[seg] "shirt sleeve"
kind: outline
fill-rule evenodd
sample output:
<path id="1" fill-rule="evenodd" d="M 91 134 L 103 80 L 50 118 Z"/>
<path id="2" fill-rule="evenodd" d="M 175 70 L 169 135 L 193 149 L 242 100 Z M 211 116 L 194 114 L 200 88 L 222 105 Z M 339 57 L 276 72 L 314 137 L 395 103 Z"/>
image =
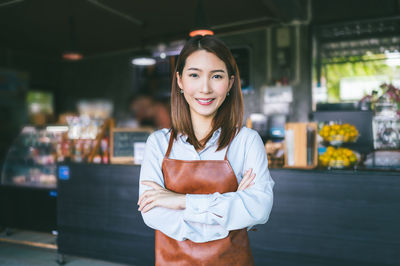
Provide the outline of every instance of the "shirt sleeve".
<path id="1" fill-rule="evenodd" d="M 256 173 L 255 184 L 245 190 L 220 194 L 221 193 L 207 194 L 209 195 L 188 194 L 186 198 L 186 208 L 184 211 L 183 219 L 186 221 L 202 223 L 212 225 L 220 225 L 227 230 L 233 230 L 245 228 L 249 229 L 255 225 L 266 223 L 269 217 L 273 203 L 273 190 L 274 182 L 271 177 L 268 168 L 268 162 L 264 145 L 259 135 L 254 133 L 254 137 L 245 151 L 243 172 L 252 167 L 254 173 Z"/>
<path id="2" fill-rule="evenodd" d="M 191 241 L 199 243 L 224 238 L 228 235 L 229 231 L 220 225 L 218 224 L 206 224 L 193 221 L 187 221 L 183 219 L 183 210 L 174 210 L 161 207 L 156 207 L 145 213 L 141 213 L 145 224 L 153 229 L 158 230 L 170 237 L 179 241 L 190 239 Z M 164 152 L 160 148 L 159 140 L 153 132 L 147 140 L 144 158 L 141 166 L 140 177 L 140 181 L 146 180 L 153 181 L 164 187 L 164 181 L 161 169 L 162 160 L 164 156 Z M 139 183 L 139 196 L 145 191 L 152 188 Z"/>

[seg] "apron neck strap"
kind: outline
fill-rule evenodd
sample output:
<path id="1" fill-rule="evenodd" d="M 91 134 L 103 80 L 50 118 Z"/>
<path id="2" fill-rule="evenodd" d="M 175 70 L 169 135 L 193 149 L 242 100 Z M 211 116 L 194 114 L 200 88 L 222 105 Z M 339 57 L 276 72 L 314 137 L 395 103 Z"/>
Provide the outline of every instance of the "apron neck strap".
<path id="1" fill-rule="evenodd" d="M 172 148 L 173 143 L 175 136 L 174 132 L 171 128 L 170 140 L 169 138 L 169 143 L 165 156 L 165 157 L 167 160 L 169 156 Z"/>

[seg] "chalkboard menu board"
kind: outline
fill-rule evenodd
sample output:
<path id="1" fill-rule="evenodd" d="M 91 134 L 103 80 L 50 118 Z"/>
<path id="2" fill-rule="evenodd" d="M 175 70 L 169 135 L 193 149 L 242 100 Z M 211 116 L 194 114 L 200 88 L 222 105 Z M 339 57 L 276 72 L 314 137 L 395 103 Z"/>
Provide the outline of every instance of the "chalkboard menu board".
<path id="1" fill-rule="evenodd" d="M 145 143 L 147 139 L 151 133 L 151 130 L 145 129 L 135 129 L 113 128 L 110 135 L 111 137 L 110 145 L 111 149 L 110 151 L 111 155 L 110 154 L 110 159 L 112 163 L 134 163 L 134 156 L 135 152 L 134 149 L 135 143 Z"/>

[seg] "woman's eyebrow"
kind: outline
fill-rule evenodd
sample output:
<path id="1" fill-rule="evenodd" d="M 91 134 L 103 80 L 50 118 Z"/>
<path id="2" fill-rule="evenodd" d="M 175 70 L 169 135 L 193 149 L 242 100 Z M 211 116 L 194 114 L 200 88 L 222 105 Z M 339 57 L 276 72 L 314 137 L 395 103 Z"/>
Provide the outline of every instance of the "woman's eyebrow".
<path id="1" fill-rule="evenodd" d="M 201 69 L 193 67 L 189 67 L 191 68 L 188 68 L 188 70 L 201 71 L 203 71 Z"/>
<path id="2" fill-rule="evenodd" d="M 218 69 L 210 71 L 211 73 L 220 72 L 224 73 L 226 72 L 222 69 Z M 188 68 L 188 70 L 197 71 L 202 71 L 201 69 L 193 67 L 189 67 L 191 68 Z"/>
<path id="3" fill-rule="evenodd" d="M 209 71 L 213 73 L 217 72 L 221 72 L 225 73 L 226 72 L 222 69 L 218 69 L 216 70 L 215 70 Z"/>

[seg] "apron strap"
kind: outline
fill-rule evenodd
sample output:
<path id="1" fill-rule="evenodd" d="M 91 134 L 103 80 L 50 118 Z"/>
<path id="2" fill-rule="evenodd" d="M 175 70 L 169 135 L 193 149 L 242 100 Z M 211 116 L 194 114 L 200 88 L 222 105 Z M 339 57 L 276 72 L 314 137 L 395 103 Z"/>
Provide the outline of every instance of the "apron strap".
<path id="1" fill-rule="evenodd" d="M 227 160 L 227 154 L 232 141 L 233 141 L 233 139 L 235 135 L 234 133 L 231 137 L 230 141 L 227 148 L 225 155 L 224 160 Z"/>
<path id="2" fill-rule="evenodd" d="M 167 150 L 164 158 L 168 159 L 169 156 L 172 149 L 174 138 L 175 138 L 173 130 L 171 130 L 171 132 L 169 142 L 168 148 Z"/>

